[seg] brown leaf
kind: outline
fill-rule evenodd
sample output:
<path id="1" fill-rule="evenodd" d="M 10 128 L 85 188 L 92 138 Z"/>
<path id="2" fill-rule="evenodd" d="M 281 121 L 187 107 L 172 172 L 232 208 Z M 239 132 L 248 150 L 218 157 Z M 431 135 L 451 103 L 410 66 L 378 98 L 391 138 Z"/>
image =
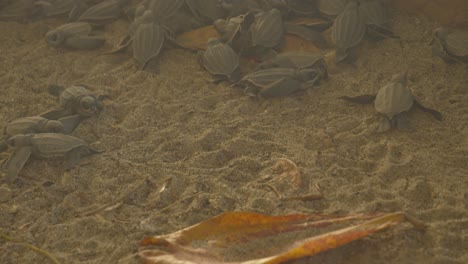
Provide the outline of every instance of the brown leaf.
<path id="1" fill-rule="evenodd" d="M 283 52 L 296 51 L 314 52 L 318 52 L 321 50 L 317 47 L 311 42 L 300 37 L 296 35 L 290 34 L 285 34 L 284 38 L 285 38 L 284 44 L 277 49 L 279 53 Z"/>
<path id="2" fill-rule="evenodd" d="M 425 226 L 401 212 L 383 215 L 379 214 L 368 215 L 362 214 L 344 216 L 299 214 L 282 216 L 270 216 L 261 214 L 244 212 L 226 212 L 188 228 L 166 235 L 149 237 L 144 239 L 140 242 L 141 248 L 138 254 L 145 263 L 177 264 L 185 264 L 200 263 L 204 264 L 225 263 L 237 263 L 241 264 L 254 263 L 281 263 L 314 255 L 340 246 L 400 223 L 406 219 L 420 228 Z M 266 238 L 268 236 L 268 240 L 259 245 L 245 249 L 249 254 L 255 249 L 270 250 L 269 257 L 262 256 L 258 259 L 253 251 L 254 257 L 241 254 L 244 260 L 232 260 L 235 262 L 225 262 L 226 254 L 218 254 L 229 246 L 239 250 L 239 246 Z M 320 235 L 312 236 L 303 240 L 293 241 L 287 241 L 290 237 L 283 235 L 287 232 L 298 231 L 303 234 L 309 231 L 337 224 L 344 223 L 354 221 L 362 222 L 352 226 Z M 195 242 L 204 247 L 198 248 L 192 247 Z M 281 241 L 284 245 L 278 245 Z"/>

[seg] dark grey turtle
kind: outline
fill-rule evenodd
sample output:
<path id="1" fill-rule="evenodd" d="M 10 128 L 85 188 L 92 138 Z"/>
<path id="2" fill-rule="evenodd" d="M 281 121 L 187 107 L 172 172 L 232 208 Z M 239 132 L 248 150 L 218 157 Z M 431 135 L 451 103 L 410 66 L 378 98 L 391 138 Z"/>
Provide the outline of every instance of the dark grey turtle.
<path id="1" fill-rule="evenodd" d="M 183 5 L 185 0 L 147 0 L 145 4 L 148 10 L 151 10 L 155 17 L 160 22 L 170 17 L 175 15 L 182 6 Z"/>
<path id="2" fill-rule="evenodd" d="M 374 38 L 380 39 L 381 38 L 388 37 L 397 38 L 391 29 L 389 24 L 390 20 L 388 15 L 387 8 L 384 3 L 380 0 L 374 0 L 372 1 L 364 1 L 360 2 L 359 9 L 367 25 L 367 31 L 368 35 Z"/>
<path id="3" fill-rule="evenodd" d="M 105 24 L 110 22 L 120 17 L 122 13 L 122 9 L 123 5 L 128 1 L 126 0 L 107 0 L 99 3 L 90 7 L 79 16 L 78 21 L 87 22 L 94 24 Z"/>
<path id="4" fill-rule="evenodd" d="M 50 133 L 59 133 L 68 134 L 72 133 L 77 126 L 78 126 L 82 119 L 78 114 L 73 116 L 66 117 L 56 120 L 50 120 L 46 118 L 39 116 L 35 116 L 19 118 L 12 121 L 5 127 L 4 132 L 4 139 L 20 134 L 27 134 Z M 7 147 L 6 142 L 0 142 L 0 151 L 4 151 Z"/>
<path id="5" fill-rule="evenodd" d="M 34 2 L 35 8 L 38 8 L 40 13 L 46 17 L 59 16 L 67 14 L 75 7 L 76 2 L 75 1 L 77 0 L 50 0 L 46 1 L 44 0 Z"/>
<path id="6" fill-rule="evenodd" d="M 363 16 L 362 16 L 358 7 L 358 3 L 354 2 L 349 2 L 343 12 L 338 15 L 335 20 L 332 26 L 332 39 L 337 49 L 336 54 L 336 61 L 338 62 L 342 61 L 348 57 L 348 50 L 353 47 L 359 44 L 363 38 L 365 34 L 366 30 L 366 25 Z"/>
<path id="7" fill-rule="evenodd" d="M 253 11 L 257 12 L 263 10 L 268 10 L 272 8 L 269 4 L 268 1 L 262 0 L 238 1 L 240 0 L 220 0 L 219 5 L 228 12 L 228 17 L 234 17 L 242 15 L 250 12 Z"/>
<path id="8" fill-rule="evenodd" d="M 247 75 L 238 82 L 238 85 L 245 87 L 245 93 L 251 96 L 268 97 L 275 97 L 286 96 L 298 91 L 311 87 L 319 80 L 320 74 L 314 69 L 303 69 L 299 70 L 290 68 L 272 68 L 254 72 Z"/>
<path id="9" fill-rule="evenodd" d="M 123 51 L 132 44 L 132 40 L 141 24 L 145 23 L 149 23 L 153 21 L 154 20 L 154 16 L 151 10 L 146 10 L 146 7 L 142 4 L 141 4 L 136 8 L 135 13 L 134 20 L 130 25 L 128 31 L 128 33 L 122 38 L 114 49 L 110 51 L 105 53 L 106 54 L 110 54 L 119 52 Z"/>
<path id="10" fill-rule="evenodd" d="M 318 48 L 323 49 L 329 48 L 329 44 L 323 35 L 319 31 L 309 27 L 292 23 L 286 22 L 284 25 L 285 31 L 289 34 L 297 35 L 298 36 L 315 44 Z"/>
<path id="11" fill-rule="evenodd" d="M 78 0 L 73 0 L 74 4 L 74 5 L 68 14 L 68 20 L 71 21 L 76 21 L 85 11 L 89 9 L 89 8 L 88 4 L 84 1 Z M 61 0 L 57 0 L 59 1 Z"/>
<path id="12" fill-rule="evenodd" d="M 219 19 L 215 20 L 213 24 L 221 36 L 221 40 L 227 44 L 231 45 L 235 50 L 241 50 L 243 47 L 250 46 L 251 38 L 250 34 L 249 29 L 256 18 L 252 12 L 241 15 L 224 20 L 225 19 Z"/>
<path id="13" fill-rule="evenodd" d="M 433 55 L 436 55 L 442 58 L 446 63 L 461 62 L 468 63 L 468 30 L 463 30 L 451 28 L 444 27 L 440 27 L 435 30 L 433 39 L 431 43 Z"/>
<path id="14" fill-rule="evenodd" d="M 48 119 L 57 120 L 63 117 L 78 115 L 84 118 L 93 116 L 100 113 L 103 109 L 102 100 L 106 98 L 106 96 L 98 96 L 94 95 L 91 91 L 86 88 L 82 86 L 71 86 L 65 89 L 63 86 L 54 85 L 50 85 L 48 89 L 51 94 L 59 97 L 59 103 L 62 108 L 49 111 L 39 115 Z"/>
<path id="15" fill-rule="evenodd" d="M 185 0 L 186 5 L 187 5 L 194 16 L 201 21 L 206 21 L 207 23 L 211 23 L 217 19 L 225 18 L 227 16 L 227 12 L 222 6 L 218 4 L 220 0 Z"/>
<path id="16" fill-rule="evenodd" d="M 200 54 L 201 63 L 207 71 L 211 73 L 215 78 L 215 82 L 219 82 L 224 80 L 235 81 L 239 80 L 240 76 L 239 57 L 229 45 L 225 44 L 216 38 L 209 39 L 206 51 L 205 51 Z"/>
<path id="17" fill-rule="evenodd" d="M 137 62 L 140 69 L 144 69 L 150 60 L 156 58 L 159 54 L 161 50 L 165 40 L 166 34 L 165 30 L 160 25 L 155 22 L 149 21 L 142 21 L 135 33 L 132 39 L 132 46 L 133 56 Z"/>
<path id="18" fill-rule="evenodd" d="M 284 29 L 282 17 L 280 11 L 275 8 L 268 11 L 260 12 L 255 15 L 255 19 L 250 27 L 251 36 L 252 40 L 252 47 L 256 47 L 273 48 L 279 45 L 282 39 L 284 33 Z"/>
<path id="19" fill-rule="evenodd" d="M 305 69 L 309 68 L 312 69 L 316 69 L 320 73 L 321 77 L 327 79 L 328 77 L 327 65 L 326 65 L 323 54 L 317 53 L 299 51 L 293 51 L 289 52 L 285 52 L 277 55 L 273 58 L 265 61 L 261 63 L 257 66 L 257 70 L 272 68 L 284 68 Z"/>
<path id="20" fill-rule="evenodd" d="M 324 15 L 330 17 L 335 17 L 342 13 L 349 1 L 350 0 L 318 0 L 317 6 L 319 11 Z"/>
<path id="21" fill-rule="evenodd" d="M 282 6 L 280 5 L 285 5 L 287 9 L 288 13 L 293 13 L 297 15 L 301 15 L 306 16 L 316 15 L 318 12 L 315 1 L 293 0 L 285 0 L 281 1 L 275 0 L 277 1 L 270 1 L 274 3 L 270 3 L 278 8 Z"/>
<path id="22" fill-rule="evenodd" d="M 60 26 L 55 29 L 51 30 L 46 33 L 46 39 L 48 44 L 53 47 L 64 47 L 76 49 L 93 49 L 98 48 L 104 44 L 105 40 L 104 38 L 95 36 L 89 36 L 92 30 L 92 26 L 88 23 L 84 22 L 74 22 L 66 24 Z"/>
<path id="23" fill-rule="evenodd" d="M 441 121 L 442 117 L 441 113 L 433 109 L 425 107 L 414 98 L 411 92 L 407 87 L 407 74 L 406 73 L 395 74 L 389 83 L 382 87 L 376 95 L 363 95 L 354 97 L 342 96 L 341 99 L 356 103 L 365 104 L 374 102 L 374 106 L 377 112 L 380 114 L 376 130 L 378 132 L 385 132 L 389 130 L 393 127 L 396 127 L 400 130 L 412 130 L 411 125 L 407 116 L 408 111 L 414 106 L 415 106 L 422 110 L 431 114 L 437 120 Z"/>
<path id="24" fill-rule="evenodd" d="M 10 182 L 14 181 L 25 164 L 31 155 L 36 158 L 56 158 L 65 157 L 65 169 L 70 169 L 78 165 L 82 156 L 101 152 L 91 147 L 84 141 L 72 136 L 54 133 L 42 133 L 39 134 L 15 135 L 7 140 L 8 145 L 15 150 L 8 162 L 7 169 L 6 179 Z"/>

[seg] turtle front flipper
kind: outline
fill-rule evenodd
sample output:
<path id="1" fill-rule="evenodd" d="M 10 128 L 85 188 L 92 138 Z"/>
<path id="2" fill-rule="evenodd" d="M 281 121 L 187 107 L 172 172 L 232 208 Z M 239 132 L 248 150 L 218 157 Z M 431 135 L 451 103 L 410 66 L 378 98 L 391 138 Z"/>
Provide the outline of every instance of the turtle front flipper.
<path id="1" fill-rule="evenodd" d="M 361 96 L 356 96 L 352 97 L 348 96 L 342 96 L 337 98 L 343 100 L 348 101 L 353 103 L 362 104 L 369 104 L 375 101 L 376 95 L 359 95 Z"/>
<path id="2" fill-rule="evenodd" d="M 72 116 L 64 117 L 57 120 L 61 123 L 62 123 L 64 128 L 63 133 L 66 134 L 71 134 L 76 128 L 84 118 L 85 117 L 83 117 L 79 115 L 74 115 Z"/>
<path id="3" fill-rule="evenodd" d="M 66 109 L 54 109 L 40 114 L 39 116 L 43 117 L 50 120 L 57 120 L 61 118 L 66 117 L 71 115 L 71 111 Z"/>
<path id="4" fill-rule="evenodd" d="M 112 50 L 101 53 L 104 55 L 114 54 L 117 53 L 122 52 L 130 46 L 132 41 L 131 36 L 127 35 L 126 34 Z"/>
<path id="5" fill-rule="evenodd" d="M 441 121 L 443 120 L 442 114 L 438 111 L 424 106 L 419 102 L 416 100 L 414 100 L 414 106 L 415 106 L 423 111 L 428 113 L 432 115 L 436 120 Z"/>
<path id="6" fill-rule="evenodd" d="M 80 156 L 82 149 L 80 148 L 76 148 L 72 150 L 71 150 L 65 154 L 65 169 L 68 170 L 69 170 L 79 165 L 80 161 L 81 155 Z"/>
<path id="7" fill-rule="evenodd" d="M 17 149 L 9 160 L 7 168 L 6 179 L 9 182 L 13 182 L 17 177 L 19 173 L 29 158 L 32 152 L 32 148 L 30 147 L 22 147 L 18 149 Z"/>

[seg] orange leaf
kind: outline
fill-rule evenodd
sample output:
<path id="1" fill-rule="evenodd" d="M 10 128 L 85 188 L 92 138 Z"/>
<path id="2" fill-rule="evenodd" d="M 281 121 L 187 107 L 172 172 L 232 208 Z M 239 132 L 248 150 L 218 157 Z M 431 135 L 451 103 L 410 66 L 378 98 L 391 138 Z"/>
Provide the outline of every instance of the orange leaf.
<path id="1" fill-rule="evenodd" d="M 236 212 L 227 212 L 190 227 L 171 234 L 146 238 L 139 243 L 143 248 L 139 251 L 139 255 L 145 263 L 184 264 L 201 263 L 206 264 L 237 263 L 241 264 L 256 263 L 282 263 L 292 260 L 314 255 L 321 252 L 335 248 L 397 224 L 406 219 L 419 227 L 423 225 L 401 213 L 402 212 L 383 215 L 379 214 L 369 215 L 361 214 L 345 216 L 321 215 L 311 215 L 301 214 L 281 216 L 270 216 L 256 213 Z M 287 240 L 284 234 L 287 232 L 298 231 L 302 234 L 320 227 L 324 227 L 350 221 L 366 221 L 366 222 L 331 232 L 297 241 L 288 242 L 284 245 L 270 244 L 264 244 L 260 247 L 256 246 L 247 249 L 248 253 L 254 249 L 272 250 L 269 254 L 273 254 L 279 251 L 281 253 L 267 257 L 255 258 L 249 260 L 233 262 L 225 262 L 223 257 L 228 255 L 218 253 L 225 250 L 227 246 L 236 247 L 245 244 L 268 238 L 268 241 Z M 205 246 L 201 248 L 194 248 L 192 242 Z"/>
<path id="2" fill-rule="evenodd" d="M 285 40 L 284 44 L 280 47 L 278 49 L 279 52 L 297 51 L 314 52 L 318 52 L 321 50 L 317 47 L 311 42 L 307 40 L 296 35 L 290 34 L 285 34 Z"/>
<path id="3" fill-rule="evenodd" d="M 211 38 L 220 38 L 220 35 L 213 25 L 203 27 L 187 32 L 181 34 L 176 38 L 176 42 L 181 46 L 188 49 L 197 50 L 205 50 L 207 47 L 207 41 Z"/>

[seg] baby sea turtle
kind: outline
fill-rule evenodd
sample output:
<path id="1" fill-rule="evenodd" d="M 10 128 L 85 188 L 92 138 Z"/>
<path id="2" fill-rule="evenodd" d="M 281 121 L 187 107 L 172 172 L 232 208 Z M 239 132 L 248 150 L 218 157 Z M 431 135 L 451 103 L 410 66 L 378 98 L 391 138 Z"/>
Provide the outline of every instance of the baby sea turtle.
<path id="1" fill-rule="evenodd" d="M 98 96 L 94 95 L 91 91 L 86 88 L 82 86 L 71 86 L 65 89 L 63 86 L 55 85 L 48 85 L 49 92 L 53 95 L 58 96 L 60 104 L 62 108 L 49 111 L 39 115 L 48 119 L 56 120 L 65 117 L 69 116 L 78 115 L 84 118 L 93 116 L 100 113 L 104 109 L 102 102 L 106 97 L 102 95 Z"/>
<path id="2" fill-rule="evenodd" d="M 358 7 L 358 2 L 349 2 L 343 12 L 340 13 L 336 18 L 332 26 L 332 39 L 337 49 L 336 54 L 336 61 L 339 62 L 345 60 L 348 56 L 348 50 L 353 47 L 359 44 L 363 38 L 365 34 L 366 30 L 366 24 L 362 15 Z"/>
<path id="3" fill-rule="evenodd" d="M 15 150 L 8 162 L 6 179 L 10 182 L 14 181 L 21 170 L 31 155 L 36 158 L 50 158 L 65 157 L 65 169 L 70 169 L 78 165 L 82 155 L 87 155 L 102 152 L 91 147 L 84 141 L 72 136 L 54 133 L 42 133 L 39 134 L 15 135 L 7 140 L 7 144 Z"/>
<path id="4" fill-rule="evenodd" d="M 444 27 L 440 27 L 435 30 L 433 39 L 431 43 L 432 45 L 432 50 L 433 54 L 438 56 L 442 58 L 446 63 L 461 62 L 468 63 L 468 30 L 463 30 L 451 28 Z"/>
<path id="5" fill-rule="evenodd" d="M 233 49 L 238 51 L 250 46 L 251 38 L 249 30 L 251 26 L 255 19 L 255 15 L 251 12 L 241 15 L 227 19 L 219 19 L 215 20 L 213 24 L 216 29 L 221 35 L 221 40 L 225 43 L 231 45 Z"/>
<path id="6" fill-rule="evenodd" d="M 44 0 L 40 1 L 34 2 L 34 8 L 38 9 L 38 11 L 37 12 L 42 14 L 43 16 L 48 17 L 59 16 L 67 14 L 73 9 L 78 2 L 79 1 L 71 0 Z"/>
<path id="7" fill-rule="evenodd" d="M 342 96 L 341 99 L 360 104 L 366 104 L 374 102 L 375 109 L 379 114 L 379 119 L 377 125 L 376 131 L 381 133 L 389 130 L 393 127 L 396 127 L 400 130 L 411 130 L 411 125 L 407 117 L 407 112 L 414 106 L 415 106 L 424 111 L 429 113 L 437 120 L 441 121 L 442 117 L 441 113 L 433 109 L 425 107 L 414 98 L 411 92 L 407 87 L 407 73 L 395 74 L 389 83 L 382 87 L 376 95 L 363 95 L 354 97 Z"/>
<path id="8" fill-rule="evenodd" d="M 185 0 L 185 2 L 189 8 L 191 12 L 197 19 L 201 21 L 205 21 L 211 23 L 217 19 L 220 19 L 226 17 L 227 13 L 225 9 L 219 4 L 219 0 Z"/>
<path id="9" fill-rule="evenodd" d="M 282 39 L 284 33 L 284 29 L 282 17 L 280 11 L 275 8 L 270 10 L 257 13 L 253 22 L 250 28 L 252 43 L 251 42 L 252 47 L 273 48 L 279 45 Z"/>
<path id="10" fill-rule="evenodd" d="M 239 57 L 229 45 L 222 43 L 219 39 L 215 38 L 211 38 L 208 42 L 208 46 L 206 51 L 200 53 L 199 58 L 201 63 L 207 71 L 211 73 L 215 78 L 215 82 L 219 82 L 224 80 L 235 81 L 239 80 L 240 76 Z"/>
<path id="11" fill-rule="evenodd" d="M 151 10 L 154 15 L 159 21 L 159 22 L 175 15 L 180 8 L 181 8 L 184 3 L 184 0 L 147 0 L 149 1 L 145 1 L 147 9 Z"/>
<path id="12" fill-rule="evenodd" d="M 140 69 L 144 69 L 147 65 L 149 61 L 157 57 L 161 50 L 165 40 L 166 33 L 164 29 L 160 25 L 155 22 L 149 21 L 143 21 L 139 26 L 135 33 L 134 37 L 132 39 L 132 46 L 133 56 L 137 62 Z"/>
<path id="13" fill-rule="evenodd" d="M 116 19 L 121 15 L 122 11 L 122 7 L 128 0 L 107 0 L 96 4 L 90 7 L 79 16 L 78 21 L 87 22 L 94 24 L 105 24 L 110 22 Z"/>
<path id="14" fill-rule="evenodd" d="M 95 36 L 89 36 L 92 30 L 92 26 L 88 23 L 84 22 L 74 22 L 72 23 L 68 23 L 60 26 L 55 29 L 51 30 L 46 33 L 46 39 L 48 44 L 53 47 L 64 47 L 76 49 L 93 49 L 98 48 L 104 44 L 105 40 L 104 38 Z"/>
<path id="15" fill-rule="evenodd" d="M 81 116 L 76 115 L 68 117 L 65 117 L 58 120 L 50 120 L 40 116 L 35 116 L 19 118 L 12 121 L 5 127 L 4 132 L 4 136 L 5 140 L 13 136 L 20 134 L 27 134 L 50 133 L 59 133 L 68 134 L 72 132 L 79 124 L 81 120 Z M 5 151 L 7 148 L 6 140 L 0 143 L 0 151 Z"/>
<path id="16" fill-rule="evenodd" d="M 349 1 L 350 0 L 318 0 L 317 6 L 320 12 L 324 15 L 330 17 L 335 17 L 342 13 L 346 6 Z"/>
<path id="17" fill-rule="evenodd" d="M 372 1 L 361 1 L 359 7 L 361 14 L 364 18 L 365 22 L 367 26 L 367 31 L 368 35 L 374 38 L 380 39 L 384 37 L 388 37 L 397 38 L 392 31 L 389 26 L 389 20 L 385 4 L 379 0 L 374 0 Z"/>
<path id="18" fill-rule="evenodd" d="M 273 58 L 265 61 L 261 63 L 257 66 L 257 70 L 272 68 L 276 68 L 280 67 L 284 68 L 305 69 L 309 68 L 319 70 L 321 77 L 327 79 L 328 77 L 327 65 L 326 65 L 323 54 L 317 53 L 308 52 L 300 51 L 292 51 L 278 54 Z"/>
<path id="19" fill-rule="evenodd" d="M 275 97 L 286 96 L 298 91 L 311 87 L 319 80 L 320 76 L 319 72 L 314 69 L 300 69 L 300 70 L 289 68 L 271 68 L 254 72 L 247 75 L 238 82 L 238 85 L 245 87 L 245 93 L 251 96 L 268 97 Z"/>

